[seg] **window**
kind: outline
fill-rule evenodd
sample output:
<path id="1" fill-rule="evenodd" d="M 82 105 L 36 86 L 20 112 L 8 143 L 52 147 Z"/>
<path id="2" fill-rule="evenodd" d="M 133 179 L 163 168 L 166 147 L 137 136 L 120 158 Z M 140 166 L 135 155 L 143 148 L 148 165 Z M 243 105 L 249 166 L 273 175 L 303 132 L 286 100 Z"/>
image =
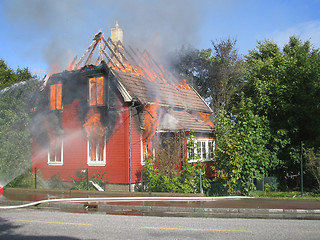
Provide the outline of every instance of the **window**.
<path id="1" fill-rule="evenodd" d="M 198 158 L 199 159 L 189 160 L 192 161 L 190 162 L 199 160 L 200 161 L 211 161 L 214 159 L 215 141 L 212 139 L 195 139 L 196 147 L 194 150 L 195 152 L 195 154 Z M 193 149 L 188 149 L 188 156 L 190 155 L 190 151 Z"/>
<path id="2" fill-rule="evenodd" d="M 150 157 L 154 157 L 156 153 L 156 148 L 155 150 L 152 146 L 152 142 L 150 141 L 150 137 L 146 137 L 145 139 L 141 140 L 141 163 L 143 166 L 146 162 L 145 163 L 145 158 Z"/>
<path id="3" fill-rule="evenodd" d="M 54 135 L 50 136 L 50 141 L 48 155 L 48 164 L 51 165 L 63 165 L 63 143 L 62 136 L 59 136 Z"/>
<path id="4" fill-rule="evenodd" d="M 61 110 L 62 108 L 62 85 L 61 83 L 59 84 L 55 84 L 50 86 L 50 110 Z"/>
<path id="5" fill-rule="evenodd" d="M 148 151 L 149 145 L 148 147 L 149 143 L 149 138 L 147 137 L 142 140 L 141 141 L 141 164 L 144 165 L 146 163 L 145 160 L 146 157 L 149 156 L 149 149 Z"/>
<path id="6" fill-rule="evenodd" d="M 89 102 L 90 106 L 93 106 L 104 105 L 104 77 L 102 76 L 100 77 L 94 77 L 89 79 Z"/>
<path id="7" fill-rule="evenodd" d="M 88 141 L 88 148 L 87 146 L 88 152 L 88 157 L 87 155 L 88 161 L 88 165 L 91 166 L 105 166 L 106 164 L 106 141 L 104 137 L 102 135 L 101 137 L 89 138 Z"/>

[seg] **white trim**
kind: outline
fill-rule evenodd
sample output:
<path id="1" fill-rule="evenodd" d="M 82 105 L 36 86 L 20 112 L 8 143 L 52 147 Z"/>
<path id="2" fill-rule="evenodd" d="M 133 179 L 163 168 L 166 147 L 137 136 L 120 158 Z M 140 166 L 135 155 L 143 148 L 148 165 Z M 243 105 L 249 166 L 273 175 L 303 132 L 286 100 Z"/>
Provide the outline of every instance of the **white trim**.
<path id="1" fill-rule="evenodd" d="M 87 140 L 87 165 L 90 166 L 105 166 L 106 164 L 106 140 L 104 136 L 103 138 L 103 145 L 104 143 L 103 152 L 103 161 L 91 161 L 90 150 L 90 144 L 89 146 L 90 142 L 88 138 Z M 98 152 L 95 153 L 98 154 Z M 96 151 L 98 151 L 97 149 Z"/>
<path id="2" fill-rule="evenodd" d="M 121 77 L 115 77 L 115 75 L 119 75 L 109 67 L 109 69 L 113 76 L 113 78 L 111 78 L 114 83 L 122 96 L 123 97 L 125 102 L 131 102 L 133 98 L 132 97 L 121 82 L 118 79 Z"/>
<path id="3" fill-rule="evenodd" d="M 50 161 L 51 157 L 50 159 L 50 146 L 49 144 L 48 157 L 48 165 L 57 166 L 62 166 L 63 164 L 63 139 L 61 135 L 62 140 L 61 141 L 61 154 L 60 158 L 61 160 L 60 162 L 54 161 Z M 56 155 L 55 158 L 56 160 Z"/>
<path id="4" fill-rule="evenodd" d="M 213 111 L 211 107 L 209 105 L 200 95 L 197 91 L 198 90 L 193 89 L 195 88 L 191 86 L 191 87 L 193 90 L 203 102 L 208 108 L 211 112 L 212 114 L 213 112 Z"/>

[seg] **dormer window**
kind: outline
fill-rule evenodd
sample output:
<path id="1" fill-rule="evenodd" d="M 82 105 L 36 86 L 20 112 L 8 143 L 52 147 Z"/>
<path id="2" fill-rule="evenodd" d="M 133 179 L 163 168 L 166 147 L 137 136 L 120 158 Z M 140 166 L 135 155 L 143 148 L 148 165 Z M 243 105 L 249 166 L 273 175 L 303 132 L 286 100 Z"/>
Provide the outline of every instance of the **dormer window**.
<path id="1" fill-rule="evenodd" d="M 89 105 L 92 106 L 99 106 L 104 105 L 104 77 L 102 76 L 100 77 L 94 77 L 89 79 Z"/>
<path id="2" fill-rule="evenodd" d="M 61 110 L 62 108 L 62 84 L 60 83 L 58 84 L 54 84 L 50 86 L 50 110 Z"/>

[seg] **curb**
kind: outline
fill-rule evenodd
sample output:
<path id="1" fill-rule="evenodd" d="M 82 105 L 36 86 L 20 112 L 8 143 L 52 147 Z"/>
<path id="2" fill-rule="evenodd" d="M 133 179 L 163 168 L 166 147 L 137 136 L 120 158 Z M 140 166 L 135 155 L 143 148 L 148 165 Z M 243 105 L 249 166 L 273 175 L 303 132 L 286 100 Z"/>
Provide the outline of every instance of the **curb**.
<path id="1" fill-rule="evenodd" d="M 217 218 L 253 218 L 276 219 L 289 219 L 320 220 L 320 210 L 318 209 L 309 210 L 301 209 L 280 209 L 234 208 L 210 208 L 188 207 L 153 206 L 115 205 L 117 204 L 100 204 L 97 202 L 75 203 L 70 202 L 66 203 L 60 202 L 51 202 L 47 203 L 43 203 L 30 207 L 31 209 L 48 210 L 55 210 L 68 212 L 87 213 L 98 213 L 114 215 L 126 215 L 149 216 L 178 217 L 194 217 Z M 6 201 L 4 204 L 13 206 L 29 203 L 29 201 Z M 0 200 L 0 205 L 3 204 Z"/>

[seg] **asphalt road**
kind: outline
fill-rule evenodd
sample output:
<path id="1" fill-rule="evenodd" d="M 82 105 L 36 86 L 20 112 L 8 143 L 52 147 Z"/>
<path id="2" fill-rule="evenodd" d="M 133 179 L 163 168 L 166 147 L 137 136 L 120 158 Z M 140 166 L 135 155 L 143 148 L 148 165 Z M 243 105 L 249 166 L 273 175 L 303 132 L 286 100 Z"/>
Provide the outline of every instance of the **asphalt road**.
<path id="1" fill-rule="evenodd" d="M 42 239 L 46 240 L 53 239 L 139 239 L 238 239 L 299 239 L 320 239 L 320 222 L 317 220 L 285 220 L 263 219 L 248 219 L 208 218 L 156 217 L 95 214 L 73 213 L 32 209 L 0 210 L 0 239 Z"/>

